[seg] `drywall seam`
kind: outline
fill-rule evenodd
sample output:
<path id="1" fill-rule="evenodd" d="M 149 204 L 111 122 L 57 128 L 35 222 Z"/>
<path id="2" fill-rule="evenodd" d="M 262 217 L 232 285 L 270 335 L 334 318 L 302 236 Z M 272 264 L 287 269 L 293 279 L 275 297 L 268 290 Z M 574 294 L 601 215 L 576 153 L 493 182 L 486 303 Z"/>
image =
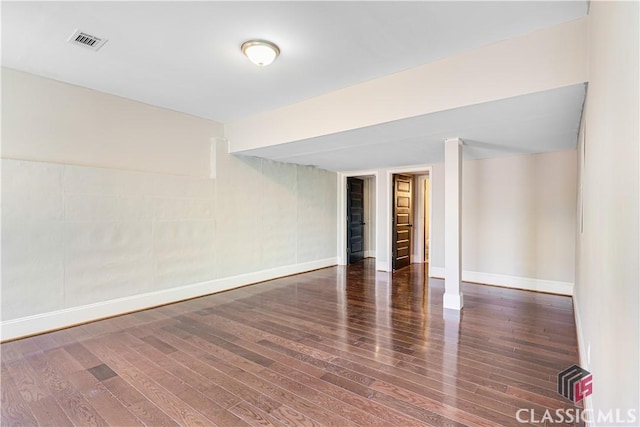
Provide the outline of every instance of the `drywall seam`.
<path id="1" fill-rule="evenodd" d="M 544 292 L 572 296 L 574 295 L 574 283 L 531 278 L 525 277 L 496 274 L 492 273 L 476 272 L 463 270 L 462 275 L 462 281 L 512 288 L 521 289 L 539 292 Z M 444 268 L 440 267 L 430 267 L 430 277 L 437 278 L 444 278 Z"/>
<path id="2" fill-rule="evenodd" d="M 317 269 L 333 266 L 337 264 L 336 257 L 296 264 L 229 277 L 158 291 L 125 297 L 38 314 L 0 322 L 0 339 L 4 341 L 55 330 L 126 313 L 228 290 L 285 276 L 302 273 Z"/>

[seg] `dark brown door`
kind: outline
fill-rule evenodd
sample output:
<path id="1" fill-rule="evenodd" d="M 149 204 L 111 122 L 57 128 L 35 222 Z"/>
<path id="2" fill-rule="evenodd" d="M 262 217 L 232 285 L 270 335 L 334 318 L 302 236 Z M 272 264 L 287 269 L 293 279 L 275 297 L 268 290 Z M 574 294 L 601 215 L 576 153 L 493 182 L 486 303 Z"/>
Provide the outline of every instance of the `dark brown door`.
<path id="1" fill-rule="evenodd" d="M 412 185 L 413 177 L 404 175 L 393 175 L 394 182 L 393 211 L 393 269 L 396 270 L 404 267 L 410 264 L 411 245 L 412 237 Z"/>
<path id="2" fill-rule="evenodd" d="M 349 263 L 353 263 L 362 260 L 364 257 L 364 209 L 363 194 L 364 180 L 350 177 L 347 180 L 347 250 Z"/>

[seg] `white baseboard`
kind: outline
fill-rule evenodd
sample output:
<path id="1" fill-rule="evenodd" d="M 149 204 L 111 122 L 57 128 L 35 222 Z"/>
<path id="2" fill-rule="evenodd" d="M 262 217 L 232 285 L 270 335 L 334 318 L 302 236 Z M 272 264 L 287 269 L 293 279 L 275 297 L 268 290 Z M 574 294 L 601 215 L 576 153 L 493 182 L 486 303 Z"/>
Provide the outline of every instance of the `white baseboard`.
<path id="1" fill-rule="evenodd" d="M 589 369 L 588 365 L 587 350 L 586 344 L 584 340 L 582 325 L 580 314 L 578 308 L 578 300 L 576 295 L 572 295 L 573 303 L 574 318 L 576 326 L 576 329 L 578 344 L 580 360 L 580 366 L 587 370 Z"/>
<path id="2" fill-rule="evenodd" d="M 376 256 L 376 251 L 374 250 L 364 251 L 364 257 L 367 258 L 375 258 Z"/>
<path id="3" fill-rule="evenodd" d="M 247 285 L 281 277 L 336 265 L 336 257 L 280 267 L 178 287 L 79 306 L 54 311 L 0 322 L 0 336 L 3 341 L 45 332 L 148 308 L 228 290 Z"/>
<path id="4" fill-rule="evenodd" d="M 580 366 L 584 369 L 590 371 L 587 352 L 588 347 L 583 334 L 583 329 L 580 314 L 578 307 L 579 307 L 577 296 L 573 294 L 573 306 L 576 329 L 580 362 Z M 584 410 L 589 412 L 593 408 L 592 399 L 592 395 L 589 395 L 583 400 Z M 585 422 L 586 427 L 595 427 L 595 422 L 591 416 Z"/>
<path id="5" fill-rule="evenodd" d="M 377 271 L 381 271 L 388 272 L 392 271 L 390 268 L 389 264 L 387 261 L 383 261 L 377 258 L 376 259 L 375 267 Z"/>
<path id="6" fill-rule="evenodd" d="M 443 308 L 447 309 L 458 310 L 458 311 L 462 309 L 464 304 L 463 301 L 463 294 L 462 292 L 450 294 L 452 293 L 445 293 L 443 296 Z"/>
<path id="7" fill-rule="evenodd" d="M 468 271 L 462 271 L 462 281 L 513 288 L 572 296 L 574 284 L 570 282 L 555 281 L 497 274 Z M 430 266 L 430 277 L 439 278 L 443 278 L 445 273 L 445 268 Z"/>

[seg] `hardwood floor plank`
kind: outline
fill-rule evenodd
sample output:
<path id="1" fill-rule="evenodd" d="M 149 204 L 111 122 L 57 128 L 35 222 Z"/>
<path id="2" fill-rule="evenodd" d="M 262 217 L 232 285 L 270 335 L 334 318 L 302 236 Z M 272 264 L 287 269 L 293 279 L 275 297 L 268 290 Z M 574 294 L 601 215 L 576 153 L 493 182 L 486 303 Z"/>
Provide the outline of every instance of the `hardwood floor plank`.
<path id="1" fill-rule="evenodd" d="M 215 323 L 225 325 L 225 329 L 235 336 L 234 341 L 241 344 L 245 348 L 268 358 L 274 361 L 278 361 L 295 367 L 314 376 L 319 377 L 325 373 L 320 369 L 289 356 L 273 351 L 263 346 L 258 345 L 257 342 L 270 337 L 274 337 L 270 334 L 261 332 L 255 328 L 242 325 L 228 319 L 220 317 L 215 317 Z M 211 324 L 214 319 L 206 319 L 207 326 Z"/>
<path id="2" fill-rule="evenodd" d="M 280 409 L 285 407 L 292 409 L 296 412 L 310 419 L 321 420 L 318 425 L 337 426 L 352 426 L 356 424 L 341 416 L 334 413 L 332 408 L 323 408 L 313 402 L 306 399 L 297 393 L 295 388 L 289 389 L 277 385 L 269 381 L 265 381 L 258 377 L 249 373 L 243 373 L 237 377 L 246 384 L 256 389 L 262 393 L 284 403 Z M 287 409 L 286 414 L 292 414 Z"/>
<path id="3" fill-rule="evenodd" d="M 19 359 L 15 359 L 7 363 L 5 371 L 7 376 L 9 376 L 13 379 L 13 383 L 25 402 L 32 402 L 40 400 L 51 395 L 49 392 L 40 380 L 38 375 L 24 358 Z"/>
<path id="4" fill-rule="evenodd" d="M 446 405 L 434 400 L 429 399 L 399 387 L 386 383 L 377 383 L 373 385 L 374 389 L 394 398 L 428 410 L 434 413 L 446 414 L 447 418 L 467 425 L 482 426 L 499 426 L 499 424 L 493 420 L 489 420 L 477 415 L 473 412 L 467 412 L 458 408 Z"/>
<path id="5" fill-rule="evenodd" d="M 126 351 L 125 349 L 131 349 L 136 344 L 125 337 L 121 347 L 114 349 L 133 365 L 144 371 L 144 373 L 157 381 L 162 386 L 189 406 L 192 407 L 210 420 L 211 422 L 221 426 L 241 426 L 246 424 L 212 399 L 197 389 L 195 384 L 190 383 L 166 370 L 153 360 L 145 357 L 141 353 L 137 352 Z M 211 388 L 206 391 L 211 393 Z"/>
<path id="6" fill-rule="evenodd" d="M 515 417 L 519 408 L 537 411 L 578 408 L 556 393 L 557 372 L 579 361 L 571 298 L 511 289 L 464 283 L 465 307 L 457 321 L 442 317 L 443 280 L 426 278 L 426 265 L 412 265 L 393 274 L 376 272 L 372 259 L 348 266 L 328 268 L 108 319 L 0 345 L 2 376 L 2 426 L 51 425 L 175 426 L 179 425 L 260 426 L 467 426 L 490 427 L 519 425 Z"/>
<path id="7" fill-rule="evenodd" d="M 100 359 L 93 354 L 84 346 L 81 343 L 77 342 L 75 343 L 66 345 L 62 348 L 73 357 L 83 368 L 88 369 L 99 365 L 103 363 Z"/>
<path id="8" fill-rule="evenodd" d="M 28 361 L 61 407 L 72 422 L 77 425 L 92 426 L 108 426 L 107 422 L 99 414 L 79 392 L 75 390 L 62 372 L 52 361 L 47 358 L 47 354 L 37 353 L 29 356 Z"/>
<path id="9" fill-rule="evenodd" d="M 17 387 L 11 378 L 2 374 L 2 387 L 0 387 L 0 417 L 2 426 L 22 426 L 29 427 L 37 424 L 37 421 L 32 412 L 29 406 L 24 400 L 18 391 Z"/>
<path id="10" fill-rule="evenodd" d="M 148 360 L 146 363 L 153 363 L 166 371 L 168 375 L 172 375 L 178 378 L 199 392 L 215 401 L 215 403 L 225 409 L 235 405 L 243 399 L 234 395 L 207 378 L 179 363 L 156 350 L 142 345 L 132 340 L 129 343 L 132 349 L 136 350 L 140 355 Z"/>
<path id="11" fill-rule="evenodd" d="M 332 412 L 341 417 L 348 420 L 356 425 L 365 425 L 369 426 L 380 425 L 382 421 L 357 408 L 347 404 L 310 387 L 302 382 L 297 381 L 270 369 L 265 369 L 259 373 L 260 378 L 267 380 L 275 385 L 291 392 L 323 408 L 331 408 Z"/>
<path id="12" fill-rule="evenodd" d="M 225 350 L 230 353 L 264 367 L 271 365 L 275 361 L 262 356 L 232 342 L 217 336 L 213 333 L 208 331 L 201 322 L 195 323 L 188 323 L 184 321 L 180 321 L 177 325 L 178 328 L 190 333 L 195 337 L 199 338 L 217 347 Z"/>
<path id="13" fill-rule="evenodd" d="M 163 426 L 171 427 L 179 425 L 160 408 L 148 399 L 138 390 L 118 376 L 104 381 L 103 384 L 131 413 L 148 426 Z"/>
<path id="14" fill-rule="evenodd" d="M 270 369 L 288 376 L 313 387 L 313 388 L 326 394 L 335 397 L 348 404 L 365 411 L 373 416 L 383 420 L 382 426 L 392 425 L 405 426 L 416 426 L 423 425 L 414 419 L 404 416 L 403 414 L 392 409 L 374 404 L 367 396 L 371 394 L 350 391 L 347 387 L 343 387 L 326 380 L 309 376 L 300 371 L 291 368 L 285 365 L 275 364 Z M 363 387 L 354 383 L 355 387 Z M 371 425 L 377 425 L 374 420 Z"/>
<path id="15" fill-rule="evenodd" d="M 336 417 L 331 413 L 324 410 L 318 406 L 301 398 L 293 393 L 268 381 L 264 381 L 259 378 L 259 373 L 263 372 L 265 368 L 245 370 L 234 362 L 225 359 L 225 354 L 217 351 L 208 346 L 204 345 L 200 349 L 205 352 L 200 354 L 200 359 L 204 360 L 232 377 L 243 384 L 279 403 L 276 408 L 268 408 L 267 413 L 280 417 L 290 417 L 295 411 L 297 419 L 301 417 L 312 419 L 321 415 L 322 422 L 328 425 L 351 425 L 346 419 L 341 417 Z M 287 406 L 286 410 L 278 410 L 282 406 Z M 206 350 L 211 350 L 215 353 L 206 353 Z"/>
<path id="16" fill-rule="evenodd" d="M 119 345 L 117 337 L 112 334 L 99 342 L 92 341 L 87 345 L 116 371 L 118 372 L 118 376 L 136 388 L 149 400 L 162 410 L 180 425 L 208 426 L 213 423 L 194 408 L 184 402 L 170 391 L 157 382 L 160 378 L 155 380 L 134 365 L 127 362 L 126 358 L 118 354 L 127 350 Z M 113 350 L 117 348 L 119 352 Z"/>
<path id="17" fill-rule="evenodd" d="M 0 360 L 5 363 L 11 362 L 11 361 L 19 359 L 23 357 L 23 353 L 19 349 L 20 344 L 26 342 L 30 344 L 32 343 L 35 345 L 34 341 L 28 340 L 20 340 L 16 341 L 4 343 L 0 346 Z"/>
<path id="18" fill-rule="evenodd" d="M 57 332 L 51 332 L 53 333 L 39 335 L 32 337 L 32 339 L 40 349 L 42 352 L 49 350 L 58 348 L 60 345 L 54 338 L 54 334 Z"/>
<path id="19" fill-rule="evenodd" d="M 183 350 L 169 354 L 170 358 L 214 382 L 227 391 L 263 411 L 269 413 L 282 405 L 282 403 L 268 397 L 247 386 L 238 380 L 233 376 L 239 371 L 234 371 L 230 372 L 214 360 L 208 359 L 205 351 L 186 342 L 182 345 Z M 162 337 L 169 342 L 175 342 L 175 346 L 180 346 L 180 338 L 167 334 Z M 161 330 L 161 334 L 166 333 Z"/>
<path id="20" fill-rule="evenodd" d="M 62 409 L 53 396 L 47 396 L 39 400 L 30 402 L 29 401 L 29 406 L 37 421 L 37 425 L 44 426 L 58 427 L 63 426 L 73 426 L 73 422 L 69 418 Z"/>
<path id="21" fill-rule="evenodd" d="M 230 408 L 230 412 L 242 419 L 250 425 L 260 427 L 275 427 L 279 425 L 278 421 L 263 411 L 250 405 L 249 403 L 242 401 Z"/>
<path id="22" fill-rule="evenodd" d="M 144 425 L 137 417 L 127 410 L 125 406 L 113 396 L 109 390 L 104 386 L 102 382 L 117 375 L 109 367 L 104 364 L 98 365 L 97 367 L 86 369 L 76 360 L 71 357 L 64 349 L 57 349 L 47 353 L 48 359 L 58 366 L 75 390 L 81 393 L 84 397 L 98 412 L 106 422 L 110 425 L 143 426 Z M 97 370 L 94 368 L 102 368 Z"/>
<path id="23" fill-rule="evenodd" d="M 178 350 L 177 349 L 169 345 L 158 339 L 152 335 L 148 335 L 141 338 L 140 339 L 161 352 L 165 354 L 171 353 Z"/>

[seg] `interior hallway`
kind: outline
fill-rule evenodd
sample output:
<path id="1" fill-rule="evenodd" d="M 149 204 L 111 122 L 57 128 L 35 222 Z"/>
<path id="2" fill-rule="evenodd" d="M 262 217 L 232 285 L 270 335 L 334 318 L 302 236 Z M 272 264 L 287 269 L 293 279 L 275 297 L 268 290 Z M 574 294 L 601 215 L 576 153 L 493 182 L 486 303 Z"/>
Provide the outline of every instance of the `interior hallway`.
<path id="1" fill-rule="evenodd" d="M 426 264 L 414 264 L 392 275 L 375 272 L 371 258 L 351 266 L 328 268 L 272 281 L 2 344 L 2 425 L 292 425 L 386 426 L 449 425 L 519 425 L 514 416 L 520 407 L 540 410 L 572 407 L 556 393 L 556 373 L 579 361 L 571 297 L 560 296 L 464 283 L 465 307 L 461 318 L 442 318 L 443 281 L 431 278 L 426 286 Z"/>

